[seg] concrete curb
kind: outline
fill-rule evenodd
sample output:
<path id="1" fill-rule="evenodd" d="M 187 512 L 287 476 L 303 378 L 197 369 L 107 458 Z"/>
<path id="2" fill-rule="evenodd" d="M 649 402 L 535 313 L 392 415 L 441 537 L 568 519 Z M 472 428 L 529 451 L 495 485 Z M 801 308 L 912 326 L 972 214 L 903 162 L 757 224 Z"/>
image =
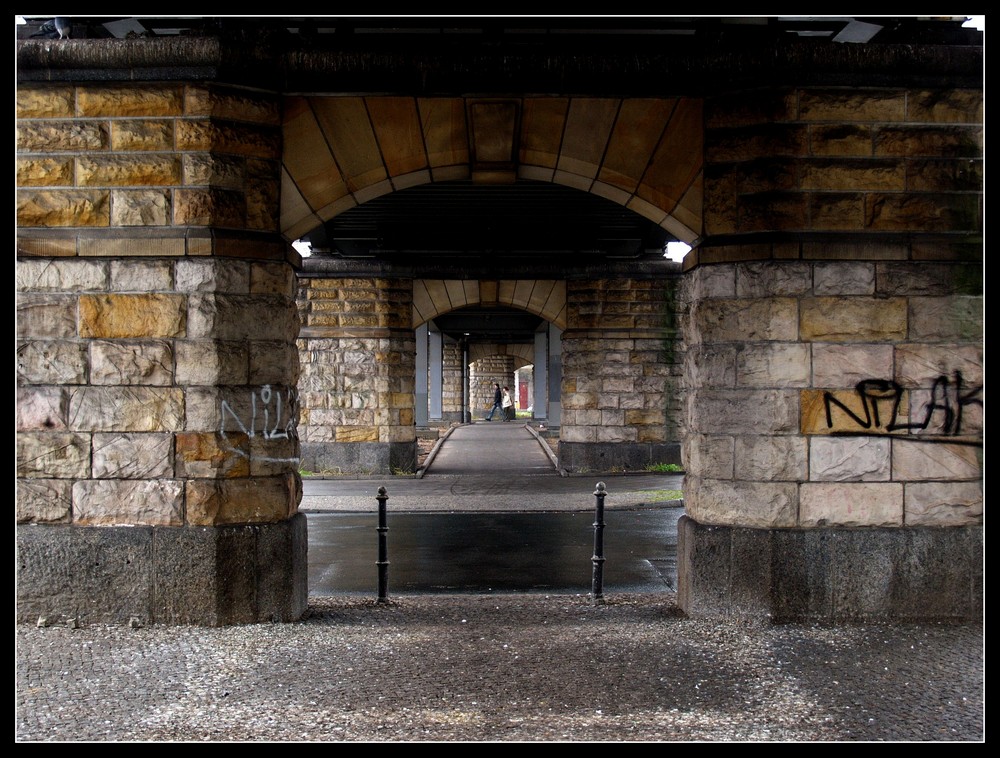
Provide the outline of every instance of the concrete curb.
<path id="1" fill-rule="evenodd" d="M 450 426 L 447 430 L 444 435 L 440 436 L 425 460 L 424 465 L 417 470 L 415 474 L 415 479 L 422 479 L 443 444 L 453 432 L 456 426 Z"/>
<path id="2" fill-rule="evenodd" d="M 530 424 L 525 423 L 523 427 L 529 431 L 539 444 L 553 465 L 553 467 L 563 477 L 567 476 L 567 472 L 559 467 L 558 457 L 556 456 L 547 442 Z"/>

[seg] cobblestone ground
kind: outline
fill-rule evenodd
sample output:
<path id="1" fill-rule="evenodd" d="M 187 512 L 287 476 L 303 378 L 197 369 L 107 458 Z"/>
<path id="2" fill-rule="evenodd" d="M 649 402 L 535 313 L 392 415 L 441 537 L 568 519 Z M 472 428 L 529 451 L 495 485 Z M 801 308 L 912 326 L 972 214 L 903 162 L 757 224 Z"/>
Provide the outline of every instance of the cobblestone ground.
<path id="1" fill-rule="evenodd" d="M 400 596 L 381 606 L 370 599 L 312 598 L 308 615 L 301 622 L 220 628 L 95 626 L 16 627 L 16 742 L 225 741 L 253 742 L 588 741 L 984 741 L 984 654 L 982 625 L 926 624 L 901 625 L 767 626 L 688 620 L 677 612 L 672 594 L 622 595 L 594 607 L 586 595 Z"/>

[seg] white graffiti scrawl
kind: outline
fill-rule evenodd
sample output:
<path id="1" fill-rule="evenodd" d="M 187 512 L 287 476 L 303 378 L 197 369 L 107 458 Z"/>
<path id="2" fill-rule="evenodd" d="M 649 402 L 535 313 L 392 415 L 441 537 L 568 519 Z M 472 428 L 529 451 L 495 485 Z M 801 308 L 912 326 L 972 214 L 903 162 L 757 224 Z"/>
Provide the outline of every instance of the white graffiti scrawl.
<path id="1" fill-rule="evenodd" d="M 284 392 L 274 389 L 269 385 L 263 385 L 259 391 L 250 392 L 250 417 L 247 423 L 224 399 L 220 404 L 220 433 L 228 451 L 249 459 L 250 451 L 241 449 L 227 437 L 227 419 L 232 419 L 247 438 L 252 439 L 259 437 L 265 440 L 287 440 L 295 437 L 298 412 L 298 398 L 295 389 L 288 389 Z M 277 463 L 298 463 L 300 459 L 295 457 L 254 456 L 258 460 Z"/>

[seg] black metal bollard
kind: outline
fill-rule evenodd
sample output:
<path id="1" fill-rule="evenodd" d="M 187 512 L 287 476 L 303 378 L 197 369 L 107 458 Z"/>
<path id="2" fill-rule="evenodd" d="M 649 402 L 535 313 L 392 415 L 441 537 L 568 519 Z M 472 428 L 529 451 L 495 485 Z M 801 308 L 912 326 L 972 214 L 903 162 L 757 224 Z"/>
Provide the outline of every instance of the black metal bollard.
<path id="1" fill-rule="evenodd" d="M 603 591 L 603 565 L 605 560 L 603 552 L 604 508 L 604 501 L 606 494 L 606 485 L 602 482 L 598 482 L 594 493 L 596 502 L 596 509 L 594 527 L 594 541 L 592 587 L 592 604 L 597 605 L 604 604 Z"/>
<path id="2" fill-rule="evenodd" d="M 387 554 L 387 533 L 388 529 L 386 519 L 386 502 L 388 498 L 385 487 L 381 486 L 378 490 L 377 500 L 378 504 L 378 559 L 377 563 L 378 569 L 378 603 L 388 603 L 387 590 L 388 559 Z"/>

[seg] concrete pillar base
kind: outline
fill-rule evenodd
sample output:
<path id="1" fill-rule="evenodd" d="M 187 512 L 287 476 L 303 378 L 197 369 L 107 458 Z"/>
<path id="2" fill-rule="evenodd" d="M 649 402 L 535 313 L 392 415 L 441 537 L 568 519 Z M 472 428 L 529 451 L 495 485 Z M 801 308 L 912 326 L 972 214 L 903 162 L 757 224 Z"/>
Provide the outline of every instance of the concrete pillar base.
<path id="1" fill-rule="evenodd" d="M 558 453 L 560 467 L 568 471 L 577 472 L 606 472 L 626 470 L 635 471 L 645 471 L 648 466 L 654 464 L 681 464 L 681 448 L 679 443 L 632 443 L 616 442 L 596 443 L 574 442 L 560 442 Z"/>
<path id="2" fill-rule="evenodd" d="M 300 469 L 317 473 L 392 474 L 396 472 L 415 472 L 417 467 L 417 441 L 408 442 L 388 443 L 376 442 L 303 442 L 300 446 Z"/>
<path id="3" fill-rule="evenodd" d="M 298 514 L 281 523 L 218 527 L 92 527 L 23 525 L 16 528 L 17 556 L 17 619 L 19 623 L 62 622 L 72 619 L 82 624 L 121 623 L 216 626 L 274 621 L 289 622 L 298 620 L 307 610 L 308 582 L 306 516 Z"/>
<path id="4" fill-rule="evenodd" d="M 980 621 L 983 613 L 983 531 L 981 526 L 946 527 L 763 529 L 703 525 L 684 515 L 678 525 L 678 607 L 691 617 L 736 617 L 774 623 L 864 621 Z"/>

